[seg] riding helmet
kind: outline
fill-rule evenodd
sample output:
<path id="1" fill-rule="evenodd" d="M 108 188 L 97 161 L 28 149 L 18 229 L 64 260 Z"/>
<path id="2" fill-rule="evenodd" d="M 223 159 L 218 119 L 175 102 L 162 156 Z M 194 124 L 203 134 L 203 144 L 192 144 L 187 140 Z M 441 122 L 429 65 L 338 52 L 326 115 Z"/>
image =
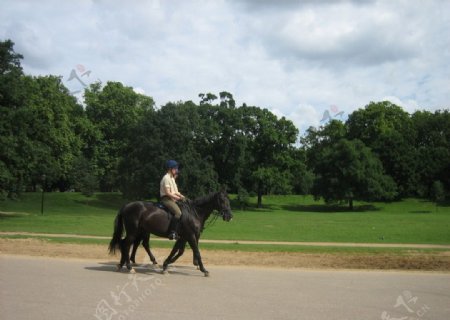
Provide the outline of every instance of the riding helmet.
<path id="1" fill-rule="evenodd" d="M 179 164 L 174 160 L 168 160 L 166 163 L 166 169 L 171 169 L 180 167 L 179 166 Z"/>

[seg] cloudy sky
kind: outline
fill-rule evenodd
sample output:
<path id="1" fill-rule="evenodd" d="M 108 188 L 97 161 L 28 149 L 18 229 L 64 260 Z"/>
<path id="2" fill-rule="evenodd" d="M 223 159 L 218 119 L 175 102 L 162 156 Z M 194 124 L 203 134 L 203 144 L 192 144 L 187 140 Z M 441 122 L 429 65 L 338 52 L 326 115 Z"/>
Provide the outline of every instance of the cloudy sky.
<path id="1" fill-rule="evenodd" d="M 409 112 L 419 109 L 434 110 L 450 107 L 450 1 L 416 0 L 357 1 L 309 0 L 272 1 L 268 0 L 153 0 L 109 1 L 103 0 L 43 1 L 0 0 L 0 40 L 10 39 L 15 42 L 15 51 L 24 54 L 23 66 L 26 73 L 36 75 L 60 75 L 69 89 L 74 93 L 93 81 L 118 81 L 154 98 L 159 107 L 169 101 L 190 100 L 199 102 L 198 93 L 227 91 L 232 93 L 239 104 L 245 103 L 270 109 L 274 113 L 292 120 L 301 131 L 312 125 L 320 125 L 325 110 L 333 117 L 343 117 L 373 101 L 389 100 L 400 105 Z"/>

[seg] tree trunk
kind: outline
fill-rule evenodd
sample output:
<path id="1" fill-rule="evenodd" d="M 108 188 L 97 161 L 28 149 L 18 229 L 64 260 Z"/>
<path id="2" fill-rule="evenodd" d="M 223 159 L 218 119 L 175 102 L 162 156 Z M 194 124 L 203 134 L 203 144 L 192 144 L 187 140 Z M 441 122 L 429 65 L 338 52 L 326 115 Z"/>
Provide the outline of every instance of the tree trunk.
<path id="1" fill-rule="evenodd" d="M 262 192 L 260 191 L 258 191 L 258 195 L 257 206 L 258 208 L 262 208 Z"/>
<path id="2" fill-rule="evenodd" d="M 262 208 L 262 196 L 263 192 L 262 191 L 262 186 L 260 181 L 258 184 L 258 193 L 257 206 L 258 208 Z"/>
<path id="3" fill-rule="evenodd" d="M 353 198 L 350 198 L 349 201 L 349 209 L 353 211 L 354 207 L 353 206 Z"/>

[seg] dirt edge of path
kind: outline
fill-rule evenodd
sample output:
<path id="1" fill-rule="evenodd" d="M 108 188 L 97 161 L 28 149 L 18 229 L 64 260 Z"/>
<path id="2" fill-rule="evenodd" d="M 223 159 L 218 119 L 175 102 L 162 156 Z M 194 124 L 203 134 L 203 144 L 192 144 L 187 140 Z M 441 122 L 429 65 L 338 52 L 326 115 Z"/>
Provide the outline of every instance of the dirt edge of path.
<path id="1" fill-rule="evenodd" d="M 202 249 L 202 257 L 205 265 L 228 266 L 242 266 L 296 268 L 333 269 L 359 269 L 394 270 L 450 271 L 450 251 L 435 253 L 413 253 L 404 255 L 384 254 L 334 254 L 330 253 L 322 254 L 282 252 L 249 252 Z M 118 254 L 110 256 L 105 245 L 83 244 L 71 244 L 53 243 L 39 239 L 0 239 L 0 254 L 13 254 L 46 257 L 87 259 L 93 259 L 114 262 L 118 262 L 119 258 Z M 160 265 L 169 253 L 171 249 L 155 248 L 152 250 Z M 192 263 L 192 252 L 188 250 L 176 263 L 188 265 Z M 146 264 L 150 262 L 143 249 L 138 249 L 137 262 L 141 264 Z"/>

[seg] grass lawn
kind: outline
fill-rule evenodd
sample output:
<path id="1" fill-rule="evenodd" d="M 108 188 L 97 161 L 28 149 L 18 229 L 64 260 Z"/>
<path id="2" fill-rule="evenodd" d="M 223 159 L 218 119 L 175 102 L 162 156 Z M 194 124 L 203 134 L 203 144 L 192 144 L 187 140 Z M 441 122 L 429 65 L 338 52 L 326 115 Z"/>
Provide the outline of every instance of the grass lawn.
<path id="1" fill-rule="evenodd" d="M 370 255 L 385 254 L 390 254 L 399 256 L 403 255 L 420 254 L 436 254 L 448 252 L 448 249 L 425 249 L 395 248 L 385 247 L 381 248 L 369 247 L 348 247 L 326 246 L 306 246 L 254 244 L 244 244 L 236 243 L 226 244 L 210 243 L 200 242 L 201 249 L 212 250 L 238 251 L 251 252 L 284 252 L 309 253 L 343 254 L 366 254 Z M 101 245 L 107 248 L 110 240 L 87 238 L 74 238 L 28 235 L 6 235 L 0 237 L 2 239 L 35 239 L 42 240 L 49 243 L 64 244 L 92 244 Z M 166 241 L 151 241 L 151 248 L 159 248 L 172 249 L 174 242 L 168 240 Z M 190 251 L 190 246 L 187 244 L 186 248 Z"/>
<path id="2" fill-rule="evenodd" d="M 407 199 L 400 202 L 388 203 L 368 203 L 356 202 L 353 213 L 344 207 L 330 207 L 315 201 L 311 197 L 295 196 L 265 196 L 263 200 L 264 207 L 260 209 L 250 208 L 244 210 L 233 209 L 234 219 L 228 223 L 218 220 L 204 231 L 203 238 L 208 239 L 325 242 L 410 243 L 437 244 L 450 244 L 450 206 L 437 206 L 433 203 L 417 199 Z M 113 222 L 118 210 L 126 201 L 118 194 L 97 194 L 89 199 L 78 193 L 45 193 L 44 215 L 40 215 L 41 205 L 41 193 L 24 193 L 20 201 L 9 200 L 0 202 L 0 231 L 17 231 L 47 233 L 58 233 L 111 236 L 113 228 Z M 252 206 L 256 203 L 256 199 L 251 199 Z"/>

